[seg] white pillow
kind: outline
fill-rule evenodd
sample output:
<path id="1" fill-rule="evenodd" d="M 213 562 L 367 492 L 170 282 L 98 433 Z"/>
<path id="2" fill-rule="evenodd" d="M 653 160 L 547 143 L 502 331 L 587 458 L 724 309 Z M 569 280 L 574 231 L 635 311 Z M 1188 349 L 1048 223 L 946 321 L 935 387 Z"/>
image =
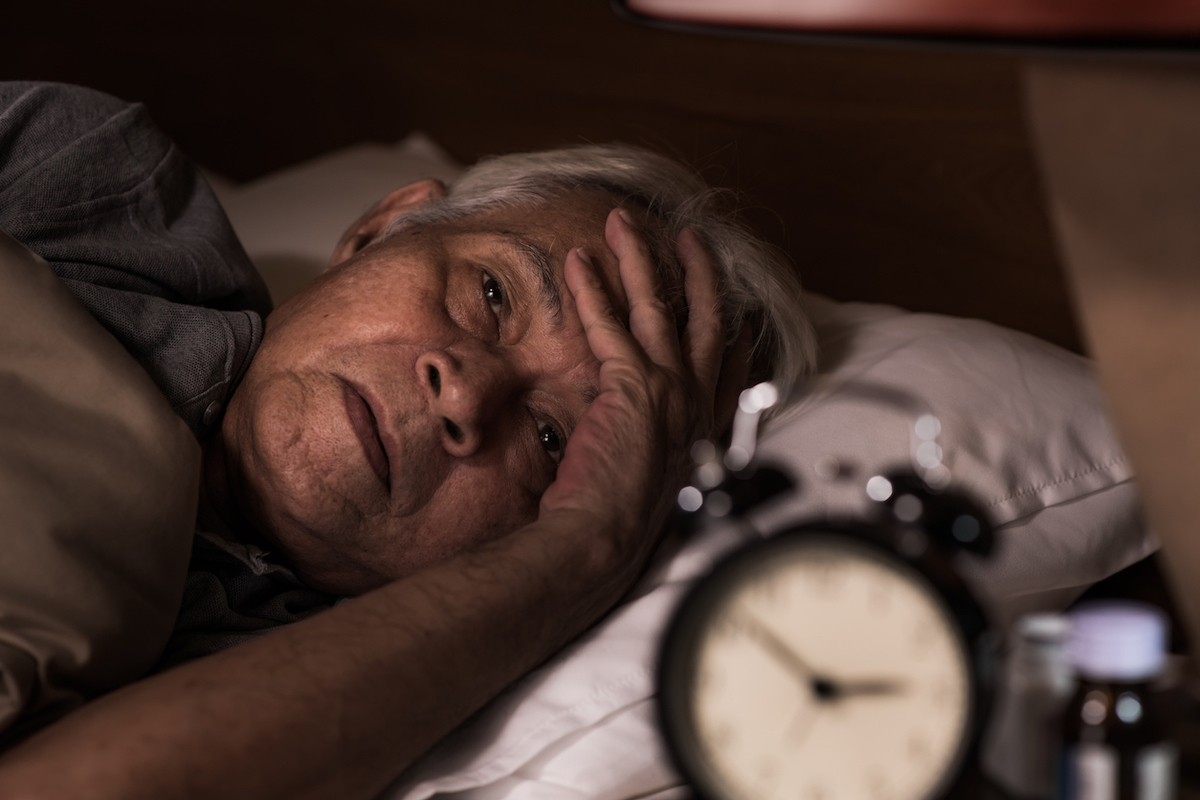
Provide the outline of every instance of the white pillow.
<path id="1" fill-rule="evenodd" d="M 1131 468 L 1120 448 L 1089 360 L 1038 339 L 982 321 L 908 312 L 884 305 L 833 302 L 810 294 L 806 303 L 822 349 L 818 371 L 802 396 L 770 425 L 759 456 L 789 465 L 802 484 L 801 492 L 754 517 L 763 530 L 772 530 L 798 517 L 863 511 L 868 502 L 862 490 L 868 476 L 895 466 L 911 466 L 912 411 L 862 401 L 837 392 L 841 386 L 871 387 L 914 398 L 941 421 L 939 440 L 955 481 L 981 502 L 1001 530 L 996 554 L 986 561 L 964 555 L 958 565 L 1001 624 L 1028 610 L 1062 607 L 1093 583 L 1148 555 L 1157 545 L 1143 530 Z M 852 466 L 855 479 L 837 482 L 821 480 L 812 465 L 829 454 Z"/>
<path id="2" fill-rule="evenodd" d="M 208 178 L 247 253 L 267 283 L 276 306 L 324 270 L 340 236 L 350 224 L 392 190 L 428 177 L 450 181 L 463 171 L 444 151 L 422 133 L 415 133 L 396 145 L 366 144 L 351 147 L 238 186 L 210 173 Z"/>
<path id="3" fill-rule="evenodd" d="M 1088 585 L 1149 554 L 1156 547 L 1141 525 L 1130 469 L 1117 444 L 1088 361 L 1032 337 L 979 321 L 907 312 L 880 305 L 840 304 L 814 297 L 807 301 L 822 350 L 818 374 L 790 409 L 773 421 L 764 435 L 760 456 L 787 465 L 801 482 L 800 492 L 754 515 L 764 531 L 819 514 L 860 512 L 867 502 L 861 488 L 870 474 L 909 463 L 912 412 L 873 404 L 833 391 L 849 381 L 915 398 L 942 421 L 941 443 L 956 480 L 987 507 L 1000 529 L 1000 546 L 992 560 L 960 559 L 960 568 L 1002 624 L 1022 611 L 1063 607 Z M 437 794 L 472 800 L 536 798 L 686 797 L 660 746 L 653 711 L 653 678 L 659 633 L 688 584 L 741 539 L 730 529 L 713 529 L 678 550 L 663 549 L 663 561 L 621 608 L 553 660 L 519 682 L 416 763 L 382 797 L 415 800 Z M 398 147 L 363 146 L 219 194 L 252 258 L 265 272 L 276 300 L 322 269 L 342 230 L 390 189 L 423 177 L 452 178 L 459 170 L 427 140 L 412 137 Z M 829 454 L 852 467 L 852 480 L 830 482 L 818 477 L 812 465 Z"/>

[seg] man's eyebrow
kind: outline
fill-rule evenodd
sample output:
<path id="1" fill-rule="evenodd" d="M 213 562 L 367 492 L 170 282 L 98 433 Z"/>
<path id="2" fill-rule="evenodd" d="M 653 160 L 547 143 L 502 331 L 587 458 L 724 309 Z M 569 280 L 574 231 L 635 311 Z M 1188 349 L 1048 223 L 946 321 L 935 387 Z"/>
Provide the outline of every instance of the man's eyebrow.
<path id="1" fill-rule="evenodd" d="M 540 243 L 514 233 L 504 232 L 504 236 L 514 248 L 523 261 L 532 268 L 538 279 L 538 293 L 540 301 L 550 312 L 555 323 L 561 322 L 563 310 L 558 277 L 554 269 L 550 252 Z"/>
<path id="2" fill-rule="evenodd" d="M 589 383 L 578 387 L 577 389 L 585 404 L 590 406 L 593 401 L 599 396 L 599 389 L 596 385 Z"/>
<path id="3" fill-rule="evenodd" d="M 505 231 L 501 233 L 515 249 L 528 266 L 532 267 L 538 278 L 540 302 L 549 310 L 556 325 L 561 323 L 563 314 L 562 300 L 557 277 L 549 250 L 537 242 L 512 232 Z M 586 406 L 590 406 L 600 393 L 598 387 L 592 383 L 584 383 L 576 386 L 576 390 Z"/>

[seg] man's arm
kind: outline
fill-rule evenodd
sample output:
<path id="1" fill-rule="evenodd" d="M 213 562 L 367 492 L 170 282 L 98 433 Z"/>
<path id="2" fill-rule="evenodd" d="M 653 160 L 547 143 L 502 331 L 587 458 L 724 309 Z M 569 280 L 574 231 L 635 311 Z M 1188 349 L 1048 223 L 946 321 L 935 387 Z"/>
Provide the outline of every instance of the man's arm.
<path id="1" fill-rule="evenodd" d="M 0 797 L 228 797 L 372 797 L 402 768 L 505 686 L 557 649 L 614 601 L 630 567 L 599 555 L 594 545 L 606 532 L 587 530 L 578 518 L 543 519 L 502 540 L 263 637 L 121 689 L 84 707 L 0 759 Z"/>
<path id="2" fill-rule="evenodd" d="M 0 797 L 248 797 L 371 797 L 412 760 L 511 681 L 542 661 L 610 608 L 638 575 L 687 470 L 686 444 L 710 431 L 722 340 L 714 270 L 695 237 L 687 233 L 679 240 L 691 312 L 682 343 L 659 293 L 644 243 L 614 211 L 606 230 L 630 301 L 629 331 L 624 330 L 581 251 L 571 251 L 565 273 L 593 350 L 601 362 L 600 394 L 578 424 L 556 480 L 543 498 L 539 520 L 513 534 L 286 628 L 109 694 L 42 732 L 0 759 Z"/>

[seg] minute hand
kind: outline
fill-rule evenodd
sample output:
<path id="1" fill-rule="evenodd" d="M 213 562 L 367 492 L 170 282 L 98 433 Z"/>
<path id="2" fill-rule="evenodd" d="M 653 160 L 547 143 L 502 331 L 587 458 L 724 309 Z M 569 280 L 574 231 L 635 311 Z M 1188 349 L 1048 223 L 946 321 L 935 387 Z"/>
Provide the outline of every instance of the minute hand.
<path id="1" fill-rule="evenodd" d="M 888 695 L 902 693 L 907 689 L 903 681 L 883 679 L 835 683 L 831 683 L 832 694 L 829 699 L 840 699 L 853 696 L 869 696 Z"/>
<path id="2" fill-rule="evenodd" d="M 807 682 L 812 680 L 815 676 L 815 671 L 785 642 L 773 631 L 761 621 L 751 615 L 742 613 L 738 620 L 753 637 L 759 641 L 769 653 L 786 666 L 799 678 Z"/>
<path id="3" fill-rule="evenodd" d="M 820 701 L 830 702 L 853 696 L 866 696 L 896 694 L 904 691 L 904 684 L 899 681 L 882 679 L 847 682 L 839 682 L 818 673 L 792 648 L 759 619 L 743 613 L 740 618 L 749 633 L 806 685 Z"/>

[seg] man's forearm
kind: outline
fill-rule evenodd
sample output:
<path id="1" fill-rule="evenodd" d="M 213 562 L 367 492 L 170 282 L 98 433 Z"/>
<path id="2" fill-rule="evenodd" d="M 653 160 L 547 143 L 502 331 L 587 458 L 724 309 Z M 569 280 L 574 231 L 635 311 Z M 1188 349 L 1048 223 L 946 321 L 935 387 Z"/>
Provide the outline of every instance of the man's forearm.
<path id="1" fill-rule="evenodd" d="M 150 678 L 98 699 L 0 758 L 0 797 L 220 797 L 225 798 L 372 797 L 405 766 L 491 697 L 587 626 L 618 598 L 638 569 L 598 544 L 607 538 L 587 529 L 586 519 L 561 516 L 542 520 L 499 541 L 256 640 Z"/>

